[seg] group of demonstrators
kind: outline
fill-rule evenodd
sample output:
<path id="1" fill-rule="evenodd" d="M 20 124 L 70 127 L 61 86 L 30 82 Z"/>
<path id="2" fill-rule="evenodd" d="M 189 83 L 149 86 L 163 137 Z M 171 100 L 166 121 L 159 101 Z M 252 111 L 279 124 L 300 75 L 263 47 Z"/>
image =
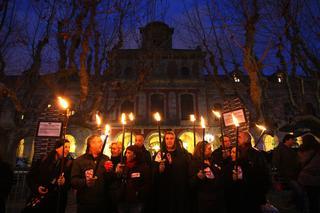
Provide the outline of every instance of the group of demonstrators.
<path id="1" fill-rule="evenodd" d="M 28 183 L 34 195 L 28 201 L 25 212 L 65 212 L 68 191 L 71 187 L 76 191 L 77 205 L 77 213 L 87 212 L 92 213 L 99 212 L 122 213 L 163 212 L 174 213 L 239 212 L 251 212 L 255 213 L 262 212 L 262 205 L 267 204 L 266 195 L 271 186 L 270 169 L 262 153 L 251 146 L 251 135 L 246 132 L 239 132 L 238 146 L 232 147 L 230 140 L 227 136 L 221 138 L 222 146 L 213 152 L 210 144 L 205 141 L 198 142 L 192 155 L 185 148 L 172 130 L 164 133 L 164 140 L 159 151 L 152 157 L 144 146 L 144 137 L 138 134 L 135 138 L 135 144 L 128 146 L 123 152 L 121 144 L 113 141 L 110 146 L 111 158 L 101 153 L 103 144 L 100 135 L 91 135 L 87 140 L 87 149 L 85 154 L 72 161 L 68 156 L 70 144 L 67 140 L 57 144 L 54 150 L 38 162 L 34 164 L 28 176 Z M 314 188 L 310 187 L 309 193 L 315 195 Z M 313 157 L 319 158 L 319 150 Z M 301 179 L 306 180 L 311 177 L 306 176 Z M 303 170 L 307 170 L 306 165 Z"/>

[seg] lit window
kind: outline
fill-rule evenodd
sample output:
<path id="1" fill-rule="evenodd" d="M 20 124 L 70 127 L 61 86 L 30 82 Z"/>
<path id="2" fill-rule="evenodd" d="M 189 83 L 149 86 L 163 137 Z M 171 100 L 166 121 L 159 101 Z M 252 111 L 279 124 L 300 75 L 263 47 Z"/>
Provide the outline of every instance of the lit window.
<path id="1" fill-rule="evenodd" d="M 240 79 L 235 75 L 233 76 L 234 82 L 239 83 L 240 81 Z"/>
<path id="2" fill-rule="evenodd" d="M 278 82 L 281 83 L 282 83 L 282 78 L 280 77 L 278 77 Z"/>

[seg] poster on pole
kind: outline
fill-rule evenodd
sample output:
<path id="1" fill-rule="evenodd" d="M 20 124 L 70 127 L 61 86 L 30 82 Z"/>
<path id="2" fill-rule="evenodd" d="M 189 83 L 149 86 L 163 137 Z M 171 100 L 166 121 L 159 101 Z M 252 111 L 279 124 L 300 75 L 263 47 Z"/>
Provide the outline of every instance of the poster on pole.
<path id="1" fill-rule="evenodd" d="M 226 127 L 234 125 L 232 117 L 232 114 L 236 117 L 239 123 L 239 124 L 244 123 L 246 123 L 246 117 L 244 111 L 244 110 L 245 109 L 242 108 L 238 109 L 231 111 L 223 113 L 223 120 Z"/>
<path id="2" fill-rule="evenodd" d="M 62 122 L 53 121 L 55 122 L 47 121 L 40 121 L 38 125 L 37 133 L 37 137 L 60 137 L 62 132 Z"/>

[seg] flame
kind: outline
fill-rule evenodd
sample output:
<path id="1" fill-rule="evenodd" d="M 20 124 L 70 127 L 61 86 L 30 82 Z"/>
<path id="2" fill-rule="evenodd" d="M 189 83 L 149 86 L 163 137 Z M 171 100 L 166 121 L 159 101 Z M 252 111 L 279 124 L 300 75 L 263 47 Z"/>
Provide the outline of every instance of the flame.
<path id="1" fill-rule="evenodd" d="M 221 117 L 221 113 L 218 111 L 212 110 L 213 114 L 218 118 L 220 119 Z"/>
<path id="2" fill-rule="evenodd" d="M 256 127 L 263 131 L 266 131 L 266 127 L 265 126 L 256 124 Z"/>
<path id="3" fill-rule="evenodd" d="M 156 152 L 160 150 L 160 146 L 157 144 L 153 146 L 153 148 Z"/>
<path id="4" fill-rule="evenodd" d="M 154 118 L 157 122 L 161 121 L 161 117 L 159 113 L 160 112 L 156 112 L 155 114 L 154 112 Z"/>
<path id="5" fill-rule="evenodd" d="M 96 115 L 96 122 L 98 127 L 100 127 L 101 123 L 101 119 L 99 115 L 97 113 Z"/>
<path id="6" fill-rule="evenodd" d="M 132 112 L 129 114 L 129 120 L 132 122 L 134 120 L 134 116 Z"/>
<path id="7" fill-rule="evenodd" d="M 206 128 L 205 123 L 205 121 L 203 117 L 201 115 L 201 126 L 202 128 Z"/>
<path id="8" fill-rule="evenodd" d="M 109 124 L 106 124 L 105 129 L 105 135 L 109 135 L 110 134 L 110 130 L 111 128 Z"/>
<path id="9" fill-rule="evenodd" d="M 126 123 L 126 117 L 125 113 L 122 113 L 121 116 L 121 122 L 124 126 Z"/>
<path id="10" fill-rule="evenodd" d="M 63 109 L 67 109 L 69 106 L 68 102 L 66 100 L 59 96 L 58 99 L 60 105 Z"/>
<path id="11" fill-rule="evenodd" d="M 195 115 L 193 114 L 190 115 L 190 120 L 191 122 L 195 122 L 196 120 Z"/>
<path id="12" fill-rule="evenodd" d="M 233 113 L 232 114 L 232 118 L 233 122 L 236 127 L 239 127 L 239 123 L 237 118 L 235 117 Z"/>

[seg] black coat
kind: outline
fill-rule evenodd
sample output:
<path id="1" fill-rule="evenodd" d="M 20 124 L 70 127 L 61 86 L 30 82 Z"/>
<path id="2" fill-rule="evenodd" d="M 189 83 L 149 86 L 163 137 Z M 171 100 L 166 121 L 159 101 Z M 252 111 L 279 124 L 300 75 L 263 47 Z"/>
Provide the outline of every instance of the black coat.
<path id="1" fill-rule="evenodd" d="M 123 173 L 116 175 L 116 179 L 115 181 L 119 187 L 117 187 L 116 193 L 118 196 L 118 202 L 131 203 L 145 203 L 149 195 L 151 186 L 151 172 L 149 168 L 146 163 L 142 163 L 133 166 L 132 169 L 125 165 Z"/>
<path id="2" fill-rule="evenodd" d="M 55 150 L 33 164 L 27 176 L 26 180 L 29 187 L 32 193 L 31 197 L 28 201 L 32 200 L 34 197 L 38 196 L 38 187 L 41 186 L 48 188 L 48 192 L 45 197 L 41 202 L 38 208 L 42 211 L 51 212 L 56 212 L 57 205 L 58 201 L 61 209 L 60 211 L 63 213 L 66 206 L 68 189 L 70 189 L 70 174 L 73 160 L 70 158 L 65 158 L 64 161 L 63 171 L 61 169 L 61 159 L 56 159 L 57 154 Z M 57 178 L 61 175 L 62 171 L 64 173 L 65 181 L 65 185 L 58 187 L 57 182 Z M 60 201 L 57 200 L 60 199 Z"/>
<path id="3" fill-rule="evenodd" d="M 71 183 L 73 188 L 77 190 L 77 199 L 78 207 L 82 207 L 87 209 L 88 212 L 91 209 L 96 209 L 100 207 L 107 206 L 107 189 L 106 185 L 111 178 L 111 174 L 106 172 L 104 167 L 104 163 L 110 158 L 104 155 L 101 156 L 101 160 L 98 167 L 96 175 L 98 179 L 95 182 L 94 186 L 89 187 L 86 185 L 85 174 L 85 170 L 95 169 L 96 163 L 98 159 L 94 159 L 91 154 L 84 154 L 76 159 L 73 164 L 71 175 Z"/>
<path id="4" fill-rule="evenodd" d="M 198 159 L 194 159 L 191 164 L 189 171 L 190 181 L 190 185 L 195 196 L 194 197 L 195 207 L 194 212 L 200 213 L 211 212 L 224 212 L 223 189 L 223 183 L 221 167 L 220 167 L 212 162 L 210 162 L 211 165 L 204 164 Z M 201 170 L 209 167 L 215 177 L 212 179 L 206 178 L 202 180 L 196 175 Z"/>
<path id="5" fill-rule="evenodd" d="M 231 162 L 229 169 L 229 182 L 225 183 L 228 184 L 230 188 L 226 192 L 226 197 L 229 197 L 233 199 L 228 203 L 239 203 L 236 205 L 227 205 L 235 210 L 240 211 L 240 210 L 248 212 L 261 212 L 260 206 L 266 203 L 266 195 L 271 186 L 271 178 L 268 166 L 264 157 L 262 153 L 255 149 L 249 146 L 244 149 L 240 149 L 240 155 L 237 166 L 241 167 L 243 174 L 243 180 L 233 181 L 232 178 L 232 171 L 234 168 L 234 162 Z"/>
<path id="6" fill-rule="evenodd" d="M 162 173 L 159 172 L 159 162 L 154 161 L 153 166 L 154 187 L 155 193 L 154 199 L 156 199 L 154 203 L 154 212 L 180 213 L 184 213 L 189 211 L 188 203 L 189 195 L 188 174 L 189 164 L 191 159 L 189 155 L 181 150 L 176 150 L 173 152 L 169 152 L 172 157 L 172 164 L 169 164 L 166 160 L 165 171 Z"/>

